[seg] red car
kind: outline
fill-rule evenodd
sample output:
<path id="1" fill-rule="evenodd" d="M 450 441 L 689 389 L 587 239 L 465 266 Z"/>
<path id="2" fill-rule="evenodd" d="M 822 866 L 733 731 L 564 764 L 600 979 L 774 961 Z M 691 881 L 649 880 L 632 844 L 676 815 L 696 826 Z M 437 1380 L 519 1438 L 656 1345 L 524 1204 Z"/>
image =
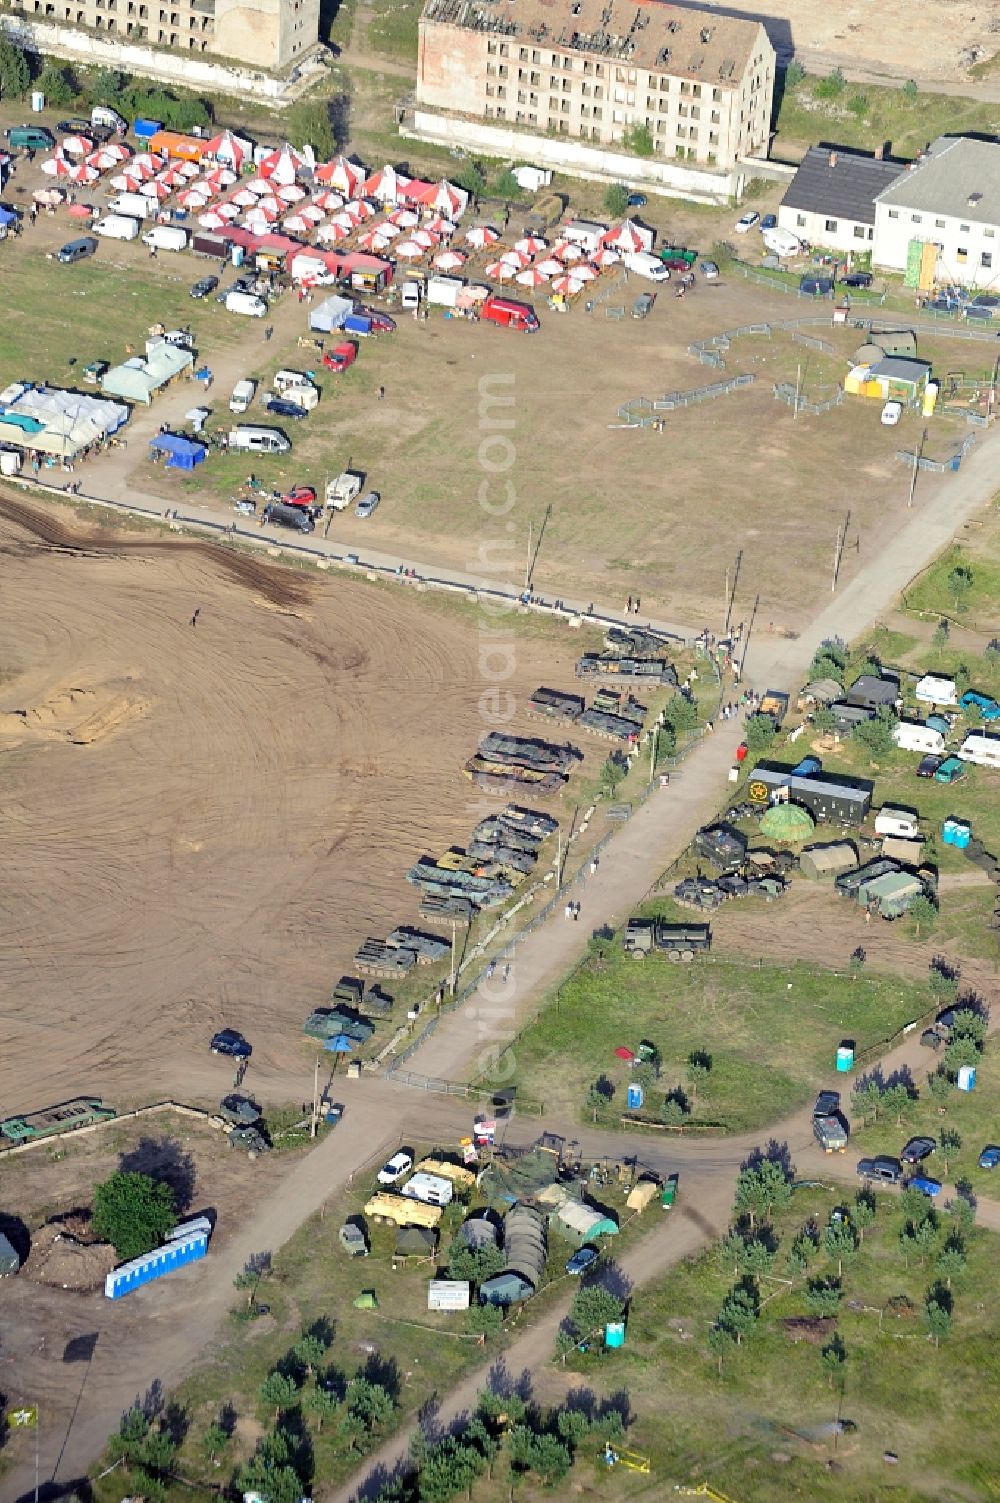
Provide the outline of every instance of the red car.
<path id="1" fill-rule="evenodd" d="M 281 502 L 286 505 L 295 507 L 310 508 L 317 503 L 317 491 L 311 486 L 298 485 L 292 488 L 286 493 L 281 496 Z"/>
<path id="2" fill-rule="evenodd" d="M 323 363 L 325 367 L 337 373 L 345 371 L 353 364 L 357 357 L 357 346 L 352 343 L 345 343 L 336 346 L 323 356 Z"/>

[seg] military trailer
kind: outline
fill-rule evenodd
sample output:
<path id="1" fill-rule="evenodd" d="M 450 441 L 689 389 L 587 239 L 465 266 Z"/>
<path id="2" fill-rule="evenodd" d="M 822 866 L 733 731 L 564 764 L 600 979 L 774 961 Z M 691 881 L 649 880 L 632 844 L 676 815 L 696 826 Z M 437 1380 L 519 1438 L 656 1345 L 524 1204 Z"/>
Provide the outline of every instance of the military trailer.
<path id="1" fill-rule="evenodd" d="M 721 872 L 735 871 L 745 863 L 748 838 L 732 826 L 720 824 L 700 829 L 694 837 L 693 848 L 696 855 L 704 860 Z"/>
<path id="2" fill-rule="evenodd" d="M 825 1153 L 845 1152 L 848 1144 L 848 1132 L 839 1116 L 835 1115 L 813 1117 L 813 1133 Z"/>
<path id="3" fill-rule="evenodd" d="M 768 805 L 783 800 L 793 801 L 807 808 L 817 821 L 859 825 L 863 822 L 871 806 L 874 784 L 867 780 L 843 777 L 827 773 L 796 774 L 792 767 L 775 764 L 757 764 L 748 781 L 748 797 L 756 804 Z"/>

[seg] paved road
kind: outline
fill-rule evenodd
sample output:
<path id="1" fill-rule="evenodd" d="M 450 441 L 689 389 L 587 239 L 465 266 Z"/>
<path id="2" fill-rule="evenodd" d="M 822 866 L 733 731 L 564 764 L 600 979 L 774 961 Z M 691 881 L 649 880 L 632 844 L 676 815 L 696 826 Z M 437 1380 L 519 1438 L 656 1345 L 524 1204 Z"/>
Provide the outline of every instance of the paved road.
<path id="1" fill-rule="evenodd" d="M 288 1179 L 237 1235 L 204 1263 L 125 1301 L 143 1321 L 133 1340 L 109 1341 L 99 1348 L 68 1435 L 44 1436 L 43 1478 L 82 1476 L 124 1408 L 157 1377 L 167 1389 L 178 1382 L 216 1338 L 233 1298 L 232 1278 L 251 1253 L 279 1248 L 383 1141 L 392 1141 L 393 1124 L 404 1123 L 407 1136 L 430 1139 L 467 1122 L 467 1113 L 382 1082 L 364 1081 L 350 1094 L 348 1115 L 338 1132 L 298 1164 Z M 521 945 L 513 974 L 513 995 L 502 1017 L 495 999 L 478 994 L 468 1007 L 448 1017 L 412 1063 L 431 1074 L 463 1073 L 483 1049 L 480 1014 L 485 1011 L 494 1042 L 511 1036 L 542 993 L 583 952 L 587 930 L 622 916 L 721 801 L 736 737 L 719 727 L 685 762 L 682 781 L 652 797 L 608 850 L 582 898 L 585 922 L 570 925 L 558 914 Z M 993 494 L 1000 433 L 978 444 L 958 474 L 924 498 L 918 482 L 916 506 L 888 552 L 870 561 L 799 639 L 782 643 L 755 632 L 749 640 L 745 679 L 760 686 L 796 687 L 818 643 L 829 635 L 856 636 L 888 609 L 901 589 Z M 658 1160 L 683 1171 L 689 1201 L 706 1215 L 700 1238 L 709 1239 L 722 1223 L 743 1140 L 718 1145 L 683 1142 L 658 1151 Z M 87 475 L 88 489 L 105 488 L 114 497 L 124 476 L 124 454 L 114 451 Z M 638 1268 L 643 1277 L 654 1277 L 670 1264 L 680 1243 L 659 1234 Z M 30 1490 L 32 1468 L 20 1461 L 12 1466 L 7 1486 L 11 1495 Z M 163 421 L 168 409 L 161 405 L 153 422 Z M 295 305 L 287 303 L 279 315 L 284 318 Z M 525 1355 L 537 1359 L 533 1344 Z"/>

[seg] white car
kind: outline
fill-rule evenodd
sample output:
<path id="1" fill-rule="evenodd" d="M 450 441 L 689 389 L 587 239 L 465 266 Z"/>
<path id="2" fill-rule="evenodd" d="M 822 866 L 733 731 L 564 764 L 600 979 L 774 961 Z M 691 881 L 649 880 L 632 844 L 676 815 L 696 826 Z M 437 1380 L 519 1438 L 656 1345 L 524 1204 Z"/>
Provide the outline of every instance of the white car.
<path id="1" fill-rule="evenodd" d="M 882 425 L 887 426 L 894 426 L 898 424 L 902 415 L 903 410 L 902 405 L 899 401 L 892 400 L 886 402 L 882 410 L 880 420 Z"/>
<path id="2" fill-rule="evenodd" d="M 741 217 L 735 226 L 735 232 L 739 234 L 747 234 L 758 222 L 760 217 L 758 212 L 753 210 L 748 210 Z"/>
<path id="3" fill-rule="evenodd" d="M 381 1185 L 388 1186 L 396 1183 L 408 1173 L 413 1168 L 413 1157 L 408 1151 L 400 1151 L 391 1157 L 377 1173 L 377 1182 Z"/>

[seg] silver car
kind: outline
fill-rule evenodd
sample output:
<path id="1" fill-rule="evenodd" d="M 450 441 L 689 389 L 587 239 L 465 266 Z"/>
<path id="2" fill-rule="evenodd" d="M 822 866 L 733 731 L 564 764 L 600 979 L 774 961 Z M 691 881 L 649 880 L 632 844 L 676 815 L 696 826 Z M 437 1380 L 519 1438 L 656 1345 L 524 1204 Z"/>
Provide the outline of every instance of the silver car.
<path id="1" fill-rule="evenodd" d="M 356 508 L 356 516 L 361 519 L 370 517 L 379 504 L 380 500 L 380 494 L 376 491 L 370 491 L 363 496 L 359 501 Z"/>

